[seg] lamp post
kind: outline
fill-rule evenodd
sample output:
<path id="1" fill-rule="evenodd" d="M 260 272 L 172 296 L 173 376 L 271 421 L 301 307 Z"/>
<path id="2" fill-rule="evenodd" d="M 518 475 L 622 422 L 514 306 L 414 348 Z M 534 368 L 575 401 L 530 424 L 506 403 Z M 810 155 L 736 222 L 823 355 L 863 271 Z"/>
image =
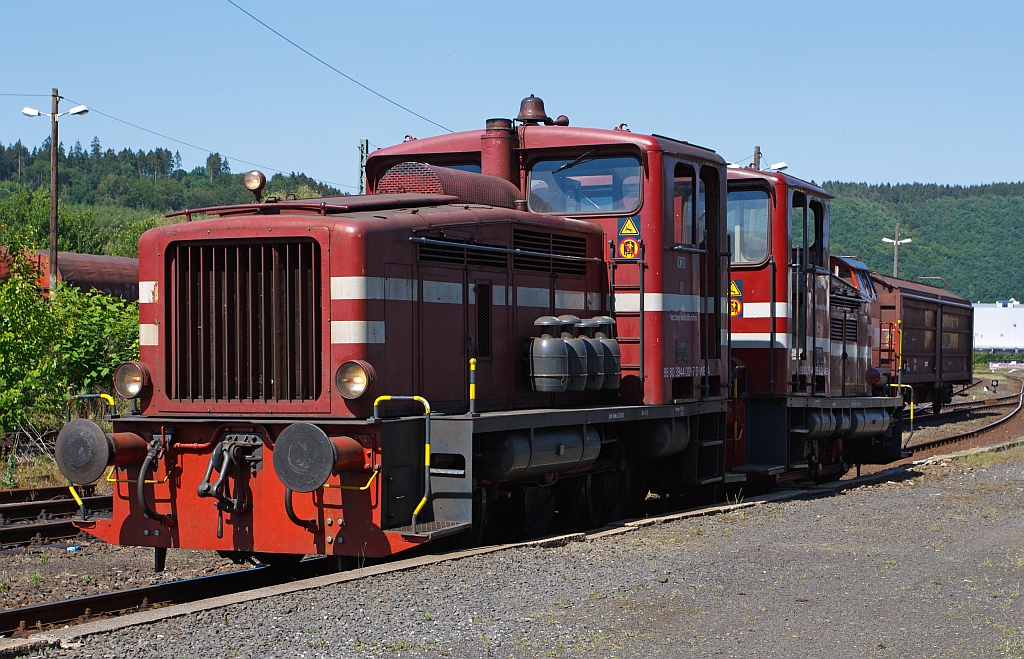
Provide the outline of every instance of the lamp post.
<path id="1" fill-rule="evenodd" d="M 893 272 L 893 276 L 894 278 L 898 277 L 898 257 L 899 245 L 912 242 L 911 238 L 900 240 L 899 222 L 896 227 L 895 239 L 884 237 L 882 238 L 883 242 L 893 244 L 894 251 Z"/>
<path id="2" fill-rule="evenodd" d="M 58 113 L 58 107 L 60 98 L 57 88 L 52 88 L 52 96 L 51 113 L 46 113 L 27 107 L 23 108 L 22 113 L 28 117 L 46 116 L 51 117 L 50 171 L 50 255 L 49 259 L 50 283 L 51 292 L 56 288 L 58 276 L 57 264 L 58 252 L 58 226 L 57 222 L 58 200 L 58 169 L 57 165 L 58 133 L 58 121 L 60 117 L 67 115 L 84 115 L 90 110 L 84 105 L 77 106 L 64 113 Z"/>

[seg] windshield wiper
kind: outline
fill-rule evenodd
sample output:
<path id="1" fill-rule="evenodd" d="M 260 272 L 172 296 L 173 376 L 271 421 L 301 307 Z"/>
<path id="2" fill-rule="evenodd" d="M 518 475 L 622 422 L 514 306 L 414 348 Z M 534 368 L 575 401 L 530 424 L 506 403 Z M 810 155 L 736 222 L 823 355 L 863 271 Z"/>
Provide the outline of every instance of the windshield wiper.
<path id="1" fill-rule="evenodd" d="M 572 161 L 561 166 L 552 171 L 552 175 L 576 166 L 582 163 L 587 157 L 595 151 L 593 149 L 589 151 L 582 154 L 578 157 Z"/>

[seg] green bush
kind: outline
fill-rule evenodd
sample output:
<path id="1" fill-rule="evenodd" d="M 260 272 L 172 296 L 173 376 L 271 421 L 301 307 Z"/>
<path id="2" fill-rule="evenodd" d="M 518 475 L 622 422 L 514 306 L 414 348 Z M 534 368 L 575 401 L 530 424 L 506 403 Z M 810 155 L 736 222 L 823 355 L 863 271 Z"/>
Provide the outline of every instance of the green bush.
<path id="1" fill-rule="evenodd" d="M 112 371 L 120 362 L 138 358 L 138 305 L 94 291 L 86 292 L 71 286 L 60 286 L 49 300 L 38 288 L 38 275 L 33 264 L 16 249 L 9 249 L 6 257 L 10 270 L 9 278 L 0 285 L 0 429 L 10 430 L 27 421 L 46 427 L 59 426 L 69 396 L 81 393 L 112 392 Z M 6 231 L 9 240 L 18 238 L 10 231 Z"/>

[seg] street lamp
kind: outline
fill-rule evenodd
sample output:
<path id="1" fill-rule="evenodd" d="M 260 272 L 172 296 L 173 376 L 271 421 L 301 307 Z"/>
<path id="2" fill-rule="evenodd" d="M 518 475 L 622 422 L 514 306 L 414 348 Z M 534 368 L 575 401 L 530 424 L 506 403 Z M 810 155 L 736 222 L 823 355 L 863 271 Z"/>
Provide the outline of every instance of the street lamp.
<path id="1" fill-rule="evenodd" d="M 60 99 L 57 88 L 52 88 L 52 113 L 46 113 L 27 107 L 23 108 L 22 113 L 30 117 L 46 116 L 51 118 L 50 167 L 51 171 L 50 190 L 50 286 L 51 292 L 56 288 L 58 276 L 57 263 L 58 251 L 57 242 L 58 228 L 57 224 L 58 194 L 57 148 L 58 142 L 58 121 L 60 117 L 68 115 L 84 115 L 90 111 L 85 105 L 78 105 L 63 113 L 58 112 L 58 106 Z"/>
<path id="2" fill-rule="evenodd" d="M 883 242 L 893 244 L 894 251 L 893 272 L 893 276 L 894 278 L 898 277 L 898 257 L 899 245 L 912 242 L 911 238 L 900 240 L 899 222 L 896 227 L 895 239 L 884 237 L 882 238 Z"/>

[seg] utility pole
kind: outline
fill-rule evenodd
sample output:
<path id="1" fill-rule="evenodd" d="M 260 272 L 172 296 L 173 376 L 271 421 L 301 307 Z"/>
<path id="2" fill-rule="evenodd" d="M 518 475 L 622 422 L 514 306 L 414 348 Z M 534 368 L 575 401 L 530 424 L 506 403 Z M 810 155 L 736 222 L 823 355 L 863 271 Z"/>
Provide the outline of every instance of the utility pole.
<path id="1" fill-rule="evenodd" d="M 894 251 L 893 264 L 893 276 L 894 278 L 898 277 L 898 259 L 899 245 L 912 242 L 911 238 L 900 240 L 900 235 L 899 222 L 896 225 L 895 239 L 891 239 L 887 237 L 883 237 L 883 242 L 889 243 L 893 244 Z"/>
<path id="2" fill-rule="evenodd" d="M 51 297 L 57 286 L 58 272 L 58 189 L 58 107 L 60 99 L 57 88 L 52 88 L 50 163 L 50 249 L 49 264 Z"/>
<path id="3" fill-rule="evenodd" d="M 358 192 L 361 195 L 366 194 L 366 173 L 365 171 L 367 158 L 369 150 L 369 143 L 367 139 L 361 139 L 359 143 L 360 162 L 359 163 Z"/>
<path id="4" fill-rule="evenodd" d="M 753 159 L 753 170 L 760 170 L 761 158 L 762 156 L 761 151 L 759 146 L 755 146 L 754 154 Z"/>
<path id="5" fill-rule="evenodd" d="M 59 145 L 58 128 L 58 120 L 62 115 L 58 111 L 60 98 L 57 88 L 52 88 L 52 112 L 48 114 L 29 107 L 23 108 L 22 114 L 29 117 L 47 116 L 51 118 L 50 171 L 50 261 L 49 268 L 51 294 L 57 285 L 58 261 L 58 225 L 57 221 L 58 213 L 58 149 Z M 84 105 L 79 105 L 71 109 L 63 115 L 83 115 L 88 113 L 89 109 Z"/>

